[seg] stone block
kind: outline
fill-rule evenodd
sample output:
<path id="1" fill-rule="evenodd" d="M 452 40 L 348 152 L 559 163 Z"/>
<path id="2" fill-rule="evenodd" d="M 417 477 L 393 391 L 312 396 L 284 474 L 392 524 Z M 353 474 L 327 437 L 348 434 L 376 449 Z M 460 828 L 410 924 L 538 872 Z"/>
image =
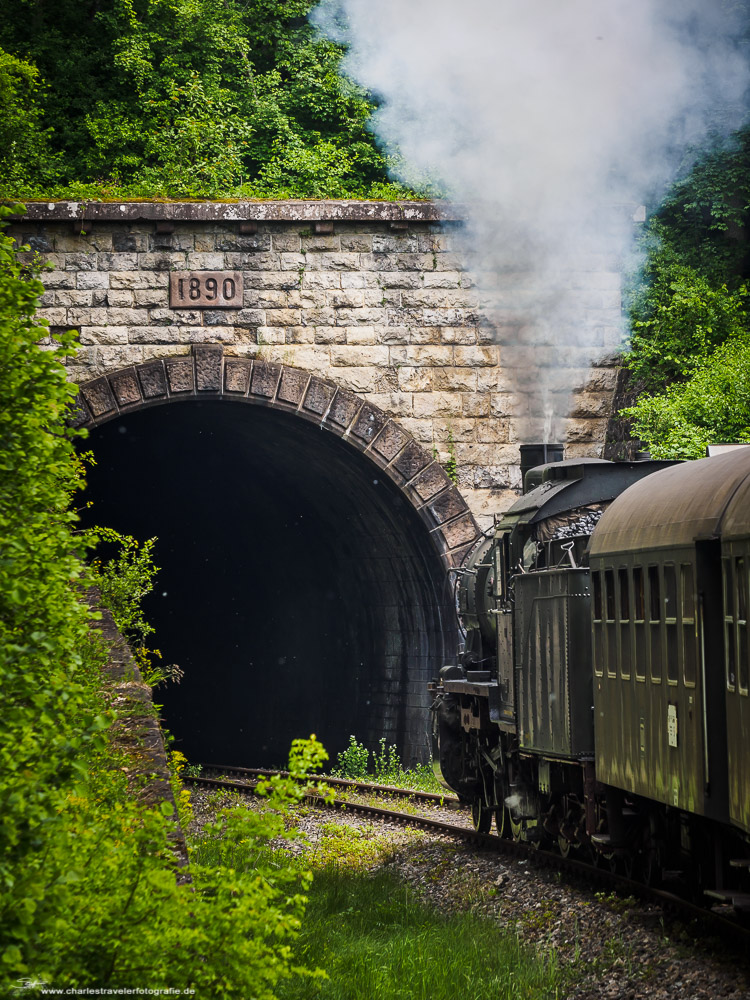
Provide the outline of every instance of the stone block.
<path id="1" fill-rule="evenodd" d="M 80 339 L 82 344 L 91 345 L 97 344 L 104 345 L 124 345 L 129 343 L 129 331 L 127 327 L 107 326 L 103 327 L 82 327 L 80 333 Z"/>
<path id="2" fill-rule="evenodd" d="M 500 362 L 499 348 L 490 346 L 484 347 L 469 347 L 457 346 L 454 348 L 455 366 L 484 367 L 497 366 Z"/>
<path id="3" fill-rule="evenodd" d="M 298 318 L 297 323 L 314 327 L 331 327 L 336 325 L 336 312 L 330 307 L 312 308 L 302 309 L 298 314 Z"/>
<path id="4" fill-rule="evenodd" d="M 315 377 L 311 377 L 303 403 L 303 409 L 322 417 L 327 410 L 336 392 L 336 387 Z"/>
<path id="5" fill-rule="evenodd" d="M 265 309 L 265 326 L 314 326 L 314 323 L 307 323 L 305 316 L 307 311 L 296 309 Z"/>
<path id="6" fill-rule="evenodd" d="M 159 271 L 186 270 L 186 254 L 182 252 L 175 252 L 164 251 L 151 253 L 137 253 L 137 264 L 133 265 L 136 269 L 147 271 Z M 126 267 L 118 267 L 113 266 L 112 270 L 126 270 Z"/>
<path id="7" fill-rule="evenodd" d="M 254 362 L 253 367 L 250 390 L 250 394 L 263 398 L 274 398 L 281 374 L 281 365 L 258 360 Z"/>
<path id="8" fill-rule="evenodd" d="M 490 418 L 476 421 L 476 440 L 480 443 L 498 443 L 507 444 L 509 441 L 509 421 L 496 418 Z"/>
<path id="9" fill-rule="evenodd" d="M 421 502 L 426 502 L 439 493 L 452 485 L 449 478 L 440 464 L 433 461 L 411 484 Z"/>
<path id="10" fill-rule="evenodd" d="M 390 468 L 396 472 L 406 482 L 412 480 L 430 461 L 429 457 L 421 446 L 415 441 L 410 441 L 392 463 Z"/>
<path id="11" fill-rule="evenodd" d="M 472 326 L 463 326 L 461 327 L 443 327 L 439 328 L 439 341 L 444 344 L 465 345 L 472 345 L 478 343 L 478 331 L 476 327 Z"/>
<path id="12" fill-rule="evenodd" d="M 222 384 L 222 364 L 223 350 L 221 346 L 209 345 L 201 345 L 193 348 L 193 353 L 195 365 L 196 384 L 197 392 L 205 391 L 220 392 Z"/>
<path id="13" fill-rule="evenodd" d="M 338 252 L 341 248 L 340 239 L 339 235 L 334 234 L 330 235 L 307 235 L 303 234 L 301 237 L 301 248 L 302 252 L 315 251 L 313 252 L 328 251 Z"/>
<path id="14" fill-rule="evenodd" d="M 270 252 L 272 248 L 272 239 L 270 234 L 263 234 L 258 233 L 245 235 L 239 234 L 228 236 L 216 236 L 215 241 L 215 250 L 221 252 L 241 253 L 258 252 Z M 281 249 L 274 240 L 273 249 L 277 250 Z M 219 268 L 204 266 L 208 270 L 214 270 Z"/>
<path id="15" fill-rule="evenodd" d="M 285 334 L 285 341 L 289 344 L 311 344 L 315 342 L 315 329 L 311 327 L 299 326 L 286 327 Z"/>
<path id="16" fill-rule="evenodd" d="M 88 270 L 92 271 L 97 269 L 98 255 L 92 250 L 87 252 L 73 252 L 64 254 L 65 270 L 83 271 Z"/>
<path id="17" fill-rule="evenodd" d="M 117 405 L 110 385 L 106 378 L 102 377 L 86 383 L 81 387 L 81 391 L 91 413 L 95 419 L 116 411 Z"/>
<path id="18" fill-rule="evenodd" d="M 452 346 L 436 345 L 424 346 L 391 347 L 390 352 L 391 360 L 393 364 L 408 366 L 423 366 L 433 368 L 445 366 L 452 366 L 454 362 L 454 350 Z"/>
<path id="19" fill-rule="evenodd" d="M 80 271 L 76 277 L 76 287 L 83 290 L 98 289 L 105 289 L 109 287 L 109 273 L 100 271 Z"/>
<path id="20" fill-rule="evenodd" d="M 249 387 L 252 364 L 251 362 L 230 358 L 226 358 L 224 365 L 224 384 L 226 392 L 247 395 Z"/>
<path id="21" fill-rule="evenodd" d="M 128 339 L 131 344 L 167 344 L 174 343 L 180 339 L 180 328 L 177 326 L 136 326 L 128 328 Z"/>
<path id="22" fill-rule="evenodd" d="M 354 309 L 344 308 L 335 310 L 335 324 L 341 326 L 368 325 L 385 325 L 387 321 L 387 314 L 384 308 L 358 308 Z"/>
<path id="23" fill-rule="evenodd" d="M 344 234 L 342 233 L 340 237 L 340 246 L 342 251 L 358 253 L 365 252 L 371 252 L 373 247 L 373 236 L 368 234 Z"/>
<path id="24" fill-rule="evenodd" d="M 76 288 L 77 278 L 76 272 L 60 270 L 44 271 L 43 278 L 43 283 L 46 289 L 72 289 Z"/>
<path id="25" fill-rule="evenodd" d="M 93 303 L 93 295 L 92 291 L 67 290 L 58 290 L 54 293 L 55 297 L 55 302 L 57 306 L 81 308 L 92 307 Z"/>
<path id="26" fill-rule="evenodd" d="M 340 388 L 336 393 L 328 413 L 327 421 L 337 426 L 342 429 L 348 428 L 361 408 L 362 402 L 351 392 Z"/>
<path id="27" fill-rule="evenodd" d="M 431 394 L 425 393 L 415 394 L 414 401 L 414 416 L 419 417 L 460 416 L 462 411 L 462 397 L 460 393 L 438 392 L 434 390 Z"/>
<path id="28" fill-rule="evenodd" d="M 315 344 L 346 344 L 346 329 L 342 326 L 318 326 L 309 328 L 315 330 Z"/>
<path id="29" fill-rule="evenodd" d="M 123 407 L 141 402 L 143 398 L 137 376 L 135 368 L 117 373 L 109 378 L 109 382 L 117 402 L 118 406 Z"/>
<path id="30" fill-rule="evenodd" d="M 268 288 L 283 289 L 300 288 L 300 282 L 298 274 L 290 272 L 280 272 L 277 267 L 276 272 L 259 270 L 257 271 L 246 271 L 244 275 L 244 289 L 264 289 Z"/>
<path id="31" fill-rule="evenodd" d="M 97 259 L 97 269 L 101 272 L 112 272 L 133 271 L 139 268 L 138 260 L 140 255 L 133 253 L 99 253 Z"/>
<path id="32" fill-rule="evenodd" d="M 301 249 L 301 238 L 298 234 L 290 233 L 277 233 L 270 236 L 273 251 L 284 252 L 299 253 Z"/>
<path id="33" fill-rule="evenodd" d="M 194 379 L 194 365 L 192 356 L 182 359 L 170 359 L 165 362 L 165 366 L 169 390 L 171 394 L 178 394 L 190 392 L 194 392 L 195 388 Z"/>
<path id="34" fill-rule="evenodd" d="M 79 325 L 68 320 L 68 311 L 65 307 L 56 308 L 41 308 L 36 311 L 36 319 L 41 322 L 46 322 L 49 326 L 64 327 L 69 326 L 71 327 Z"/>
<path id="35" fill-rule="evenodd" d="M 130 253 L 145 252 L 148 248 L 148 235 L 144 232 L 125 232 L 117 230 L 112 235 L 112 249 L 117 253 Z"/>
<path id="36" fill-rule="evenodd" d="M 165 397 L 167 393 L 166 376 L 163 361 L 155 361 L 140 365 L 136 370 L 144 398 L 148 399 Z"/>
<path id="37" fill-rule="evenodd" d="M 136 303 L 133 292 L 125 290 L 116 290 L 110 289 L 107 293 L 107 305 L 119 308 L 132 308 Z M 142 303 L 138 303 L 140 306 Z"/>
<path id="38" fill-rule="evenodd" d="M 304 257 L 300 266 L 310 271 L 325 271 L 329 272 L 340 271 L 358 271 L 360 267 L 360 255 L 355 253 L 331 252 L 322 252 L 320 253 L 311 253 Z"/>
<path id="39" fill-rule="evenodd" d="M 388 417 L 381 411 L 368 403 L 365 403 L 360 410 L 349 432 L 363 441 L 370 442 L 374 439 L 383 428 Z"/>
<path id="40" fill-rule="evenodd" d="M 335 367 L 344 367 L 348 366 L 357 367 L 367 366 L 384 367 L 390 364 L 389 348 L 385 346 L 362 346 L 346 345 L 340 346 L 336 345 L 331 347 L 331 364 Z"/>
<path id="41" fill-rule="evenodd" d="M 298 407 L 304 396 L 310 377 L 308 373 L 291 367 L 285 366 L 283 369 L 277 395 L 277 399 Z"/>
<path id="42" fill-rule="evenodd" d="M 390 462 L 398 453 L 410 440 L 409 436 L 398 424 L 393 421 L 388 421 L 374 440 L 372 446 L 372 450 L 378 453 L 386 462 Z"/>
<path id="43" fill-rule="evenodd" d="M 436 441 L 441 442 L 442 446 L 450 450 L 449 444 L 452 438 L 453 443 L 472 441 L 476 439 L 476 429 L 479 422 L 474 418 L 457 417 L 449 419 L 437 418 L 433 420 L 433 428 Z"/>
<path id="44" fill-rule="evenodd" d="M 477 380 L 476 371 L 473 369 L 444 367 L 446 368 L 434 368 L 434 389 L 453 392 L 458 391 L 467 393 L 476 391 Z"/>
<path id="45" fill-rule="evenodd" d="M 361 277 L 356 274 L 306 271 L 302 276 L 301 288 L 305 290 L 319 290 L 340 289 L 346 280 L 347 284 L 345 287 L 355 287 L 354 285 L 350 286 L 347 283 Z M 365 287 L 358 284 L 356 287 Z"/>
<path id="46" fill-rule="evenodd" d="M 169 273 L 161 272 L 139 271 L 112 271 L 109 276 L 111 289 L 165 289 L 164 304 L 169 300 L 165 297 L 169 281 Z"/>
<path id="47" fill-rule="evenodd" d="M 375 327 L 369 326 L 356 327 L 334 328 L 339 332 L 343 329 L 346 343 L 354 345 L 373 345 L 377 343 L 379 339 Z"/>
<path id="48" fill-rule="evenodd" d="M 434 519 L 437 524 L 443 524 L 456 518 L 468 510 L 466 503 L 459 492 L 455 487 L 451 486 L 440 494 L 428 504 L 429 509 Z"/>
<path id="49" fill-rule="evenodd" d="M 192 252 L 187 254 L 186 265 L 187 270 L 196 271 L 223 271 L 225 268 L 225 261 L 224 254 L 219 252 L 209 253 Z"/>
<path id="50" fill-rule="evenodd" d="M 475 541 L 479 533 L 475 522 L 471 514 L 468 513 L 454 521 L 440 527 L 439 532 L 442 536 L 447 549 L 455 549 L 461 546 L 467 546 Z"/>
<path id="51" fill-rule="evenodd" d="M 257 342 L 260 345 L 269 344 L 267 345 L 286 344 L 286 327 L 276 327 L 260 326 L 255 330 Z"/>
<path id="52" fill-rule="evenodd" d="M 436 370 L 431 368 L 424 368 L 406 367 L 398 366 L 396 370 L 398 383 L 399 388 L 405 391 L 412 392 L 431 392 L 433 388 L 433 382 L 434 374 Z"/>
<path id="53" fill-rule="evenodd" d="M 266 326 L 266 313 L 261 309 L 256 309 L 244 308 L 233 314 L 232 321 L 236 326 Z M 270 323 L 267 325 L 276 325 Z"/>

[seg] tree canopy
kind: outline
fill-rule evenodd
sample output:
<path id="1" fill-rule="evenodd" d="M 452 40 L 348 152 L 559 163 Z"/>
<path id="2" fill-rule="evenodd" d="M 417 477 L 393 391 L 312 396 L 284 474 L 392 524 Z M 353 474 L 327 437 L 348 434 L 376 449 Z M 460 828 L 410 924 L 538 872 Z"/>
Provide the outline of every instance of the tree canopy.
<path id="1" fill-rule="evenodd" d="M 633 419 L 633 432 L 642 438 L 657 458 L 698 458 L 709 442 L 750 440 L 750 327 L 747 314 L 750 249 L 747 238 L 750 215 L 750 127 L 744 128 L 720 148 L 704 156 L 688 174 L 676 183 L 651 221 L 644 237 L 645 262 L 639 285 L 633 292 L 630 310 L 632 332 L 631 351 L 625 362 L 644 394 L 623 414 Z"/>
<path id="2" fill-rule="evenodd" d="M 402 198 L 416 195 L 388 179 L 389 160 L 366 125 L 376 103 L 371 96 L 338 73 L 343 48 L 318 35 L 306 16 L 314 0 L 55 0 L 0 0 L 0 132 L 4 140 L 0 163 L 0 186 L 7 197 L 221 197 Z"/>

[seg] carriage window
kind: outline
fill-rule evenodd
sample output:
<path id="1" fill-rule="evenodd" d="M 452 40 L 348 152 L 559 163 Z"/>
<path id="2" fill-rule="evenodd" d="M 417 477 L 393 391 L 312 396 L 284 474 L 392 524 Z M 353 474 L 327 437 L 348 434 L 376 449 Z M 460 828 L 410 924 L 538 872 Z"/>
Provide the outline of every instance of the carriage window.
<path id="1" fill-rule="evenodd" d="M 659 571 L 658 566 L 648 566 L 650 619 L 657 622 L 661 620 L 661 610 Z"/>
<path id="2" fill-rule="evenodd" d="M 683 678 L 686 685 L 694 686 L 696 681 L 697 647 L 698 639 L 695 614 L 695 600 L 693 568 L 691 564 L 682 564 L 680 570 L 682 629 L 683 653 Z"/>
<path id="3" fill-rule="evenodd" d="M 677 595 L 675 566 L 672 564 L 667 564 L 664 568 L 665 600 L 665 617 L 668 619 L 676 620 L 677 616 Z"/>
<path id="4" fill-rule="evenodd" d="M 619 671 L 622 678 L 629 679 L 631 671 L 632 650 L 631 643 L 630 616 L 630 600 L 628 570 L 622 566 L 618 571 L 619 611 L 620 622 L 619 629 Z"/>
<path id="5" fill-rule="evenodd" d="M 643 567 L 635 567 L 633 573 L 634 654 L 636 679 L 645 680 L 646 672 L 646 665 L 645 608 L 644 578 Z"/>
<path id="6" fill-rule="evenodd" d="M 665 610 L 666 629 L 667 679 L 675 684 L 678 680 L 678 644 L 677 621 L 677 593 L 676 574 L 674 564 L 665 564 L 664 572 Z"/>
<path id="7" fill-rule="evenodd" d="M 633 571 L 634 595 L 634 617 L 636 621 L 643 621 L 645 618 L 645 608 L 644 579 L 642 567 L 635 567 Z"/>
<path id="8" fill-rule="evenodd" d="M 629 602 L 628 574 L 626 568 L 620 568 L 618 571 L 619 593 L 620 601 L 620 621 L 630 621 Z"/>
<path id="9" fill-rule="evenodd" d="M 661 634 L 661 610 L 659 570 L 659 566 L 648 566 L 648 573 L 650 622 L 649 627 L 649 645 L 651 676 L 652 681 L 660 681 L 662 673 Z"/>
<path id="10" fill-rule="evenodd" d="M 736 684 L 736 654 L 734 628 L 734 598 L 733 567 L 731 559 L 726 558 L 722 560 L 723 578 L 724 635 L 725 651 L 726 681 L 728 689 L 735 690 Z"/>
<path id="11" fill-rule="evenodd" d="M 748 629 L 747 614 L 748 603 L 747 598 L 747 590 L 748 582 L 744 557 L 735 557 L 735 585 L 737 589 L 737 658 L 739 689 L 744 694 L 748 694 L 748 644 L 747 633 Z"/>
<path id="12" fill-rule="evenodd" d="M 603 662 L 602 609 L 602 589 L 600 572 L 592 572 L 593 594 L 593 615 L 594 619 L 593 630 L 593 665 L 595 674 L 599 676 L 603 675 L 604 666 Z"/>
<path id="13" fill-rule="evenodd" d="M 614 574 L 613 570 L 605 570 L 605 590 L 606 616 L 607 620 L 611 621 L 615 620 L 615 604 L 614 581 Z"/>
<path id="14" fill-rule="evenodd" d="M 602 617 L 602 599 L 601 574 L 597 572 L 592 574 L 593 580 L 593 597 L 594 613 L 593 611 L 594 620 L 601 621 Z"/>

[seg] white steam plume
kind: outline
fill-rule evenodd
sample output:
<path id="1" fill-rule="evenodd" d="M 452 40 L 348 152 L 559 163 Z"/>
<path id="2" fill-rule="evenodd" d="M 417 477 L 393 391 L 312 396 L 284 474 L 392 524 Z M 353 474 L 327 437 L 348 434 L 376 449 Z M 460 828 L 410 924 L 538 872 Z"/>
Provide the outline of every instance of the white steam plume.
<path id="1" fill-rule="evenodd" d="M 714 0 L 326 0 L 311 15 L 323 32 L 349 45 L 344 72 L 378 96 L 380 106 L 372 125 L 387 149 L 399 149 L 405 161 L 400 178 L 413 183 L 428 174 L 439 179 L 469 214 L 461 245 L 485 314 L 501 347 L 501 363 L 514 391 L 509 400 L 520 437 L 559 433 L 572 391 L 593 359 L 621 345 L 620 272 L 634 237 L 633 209 L 663 189 L 690 148 L 705 141 L 709 131 L 726 133 L 740 124 L 749 71 L 739 42 L 745 25 L 743 5 Z"/>

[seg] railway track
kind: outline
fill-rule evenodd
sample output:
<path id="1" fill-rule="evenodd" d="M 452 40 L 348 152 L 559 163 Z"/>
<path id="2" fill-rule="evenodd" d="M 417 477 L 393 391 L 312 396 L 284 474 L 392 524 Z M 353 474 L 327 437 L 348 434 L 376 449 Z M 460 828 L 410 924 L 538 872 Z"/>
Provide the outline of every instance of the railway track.
<path id="1" fill-rule="evenodd" d="M 416 828 L 457 839 L 464 843 L 529 863 L 538 868 L 563 872 L 599 889 L 605 889 L 660 906 L 667 914 L 686 922 L 694 922 L 704 930 L 721 938 L 730 937 L 747 946 L 750 942 L 750 922 L 746 914 L 728 914 L 699 906 L 674 893 L 637 882 L 613 871 L 570 856 L 565 857 L 524 842 L 507 839 L 441 820 L 372 805 L 344 798 L 325 802 L 315 793 L 304 796 L 310 804 L 367 816 L 380 821 Z M 460 811 L 469 817 L 471 811 L 454 797 L 338 778 L 331 778 L 315 775 L 314 781 L 346 791 L 402 798 L 418 803 Z M 277 774 L 285 776 L 289 772 L 233 767 L 209 767 L 214 776 L 184 777 L 184 784 L 211 789 L 222 789 L 252 795 L 259 781 Z"/>

